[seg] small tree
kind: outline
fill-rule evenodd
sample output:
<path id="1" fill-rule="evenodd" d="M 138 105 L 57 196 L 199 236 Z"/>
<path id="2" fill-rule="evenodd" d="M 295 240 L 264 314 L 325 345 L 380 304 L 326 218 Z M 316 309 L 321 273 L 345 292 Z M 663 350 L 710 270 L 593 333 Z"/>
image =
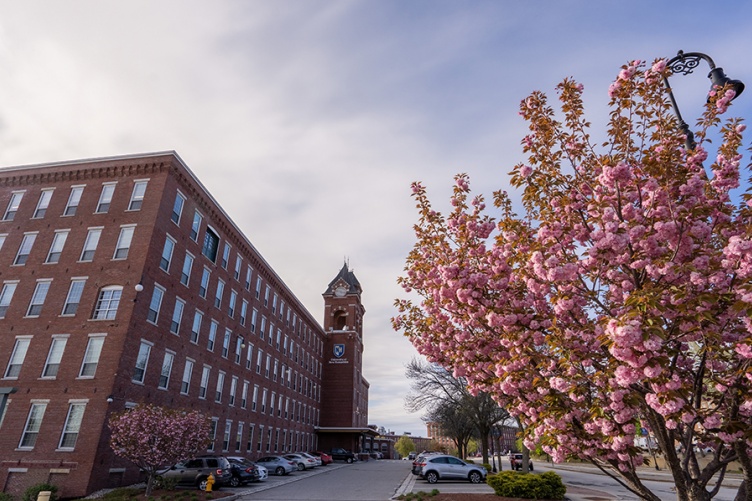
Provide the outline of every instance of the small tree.
<path id="1" fill-rule="evenodd" d="M 150 404 L 141 404 L 136 407 L 114 415 L 110 418 L 109 425 L 111 432 L 110 444 L 115 454 L 132 462 L 148 473 L 146 496 L 150 496 L 156 478 L 165 468 L 199 453 L 208 447 L 211 421 L 197 410 L 189 412 L 164 408 Z"/>
<path id="2" fill-rule="evenodd" d="M 403 457 L 407 457 L 410 452 L 417 451 L 414 443 L 410 437 L 406 435 L 399 438 L 394 447 L 397 452 Z"/>

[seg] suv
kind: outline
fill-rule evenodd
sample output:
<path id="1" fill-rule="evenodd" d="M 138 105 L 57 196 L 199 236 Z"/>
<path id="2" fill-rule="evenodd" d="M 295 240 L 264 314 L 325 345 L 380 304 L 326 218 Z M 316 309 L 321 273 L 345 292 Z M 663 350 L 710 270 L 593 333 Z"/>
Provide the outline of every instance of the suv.
<path id="1" fill-rule="evenodd" d="M 333 460 L 343 460 L 348 463 L 352 463 L 355 459 L 355 455 L 353 453 L 342 448 L 332 448 L 329 453 Z"/>
<path id="2" fill-rule="evenodd" d="M 433 484 L 442 479 L 466 479 L 473 483 L 481 483 L 485 478 L 487 473 L 484 467 L 472 463 L 468 463 L 456 457 L 448 455 L 441 454 L 426 457 L 419 474 L 429 483 Z"/>
<path id="3" fill-rule="evenodd" d="M 206 490 L 206 480 L 211 473 L 214 477 L 215 481 L 213 488 L 216 489 L 229 485 L 232 477 L 230 462 L 225 457 L 219 456 L 200 456 L 195 458 L 182 461 L 173 466 L 161 476 L 166 479 L 174 479 L 178 485 L 193 485 L 202 490 Z"/>
<path id="4" fill-rule="evenodd" d="M 521 471 L 523 463 L 523 454 L 519 453 L 511 453 L 510 456 L 510 462 L 512 470 L 516 470 Z M 533 461 L 530 458 L 529 463 L 529 470 L 534 471 Z"/>

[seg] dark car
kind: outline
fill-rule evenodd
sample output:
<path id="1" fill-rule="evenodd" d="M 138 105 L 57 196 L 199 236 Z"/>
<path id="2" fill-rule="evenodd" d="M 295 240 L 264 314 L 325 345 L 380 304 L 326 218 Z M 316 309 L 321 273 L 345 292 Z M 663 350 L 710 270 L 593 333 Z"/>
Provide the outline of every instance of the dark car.
<path id="1" fill-rule="evenodd" d="M 523 454 L 519 453 L 510 453 L 510 459 L 511 469 L 521 471 L 523 462 Z M 534 472 L 534 468 L 532 460 L 529 460 L 529 470 Z"/>
<path id="2" fill-rule="evenodd" d="M 343 460 L 348 463 L 352 463 L 355 459 L 355 454 L 342 448 L 332 448 L 329 453 L 333 460 Z"/>
<path id="3" fill-rule="evenodd" d="M 231 465 L 231 471 L 232 477 L 229 484 L 232 487 L 237 487 L 260 479 L 260 473 L 258 467 L 251 461 L 242 457 L 229 457 L 227 458 Z"/>
<path id="4" fill-rule="evenodd" d="M 230 485 L 232 476 L 230 463 L 225 457 L 219 456 L 201 456 L 190 459 L 178 463 L 162 474 L 163 478 L 176 481 L 177 485 L 192 485 L 201 490 L 206 490 L 206 481 L 209 475 L 213 475 L 215 482 L 212 489 L 218 489 L 224 486 Z"/>

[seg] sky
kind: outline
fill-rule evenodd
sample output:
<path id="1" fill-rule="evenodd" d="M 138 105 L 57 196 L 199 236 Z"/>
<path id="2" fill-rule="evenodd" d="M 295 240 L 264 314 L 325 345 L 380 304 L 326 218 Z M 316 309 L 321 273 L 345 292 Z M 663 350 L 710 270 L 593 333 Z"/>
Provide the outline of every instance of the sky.
<path id="1" fill-rule="evenodd" d="M 568 76 L 584 84 L 586 113 L 597 139 L 608 118 L 608 87 L 626 61 L 673 57 L 680 50 L 708 53 L 730 77 L 752 84 L 752 2 L 730 0 L 710 6 L 708 1 L 614 0 L 445 1 L 441 0 L 178 0 L 95 0 L 25 1 L 0 0 L 0 167 L 175 150 L 316 319 L 323 320 L 323 292 L 347 259 L 363 287 L 365 356 L 363 373 L 370 383 L 369 422 L 397 433 L 427 434 L 420 414 L 403 410 L 409 386 L 403 368 L 417 353 L 406 338 L 391 328 L 395 298 L 406 297 L 396 283 L 414 241 L 412 226 L 418 219 L 409 184 L 423 181 L 436 207 L 446 208 L 455 173 L 468 172 L 473 189 L 488 196 L 497 189 L 509 189 L 507 173 L 523 159 L 520 143 L 527 126 L 518 115 L 519 102 L 536 89 L 555 97 L 554 86 Z M 684 119 L 692 125 L 700 114 L 709 85 L 705 65 L 689 76 L 675 76 L 671 82 Z M 752 90 L 736 99 L 731 114 L 745 117 L 752 114 Z"/>

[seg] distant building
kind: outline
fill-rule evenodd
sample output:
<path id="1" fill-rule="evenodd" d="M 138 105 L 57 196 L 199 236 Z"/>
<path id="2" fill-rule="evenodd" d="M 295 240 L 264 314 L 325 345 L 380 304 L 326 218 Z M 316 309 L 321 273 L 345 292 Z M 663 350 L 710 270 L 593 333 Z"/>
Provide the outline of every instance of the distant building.
<path id="1" fill-rule="evenodd" d="M 15 496 L 40 481 L 58 485 L 60 497 L 79 497 L 102 488 L 131 484 L 142 477 L 136 467 L 111 452 L 107 422 L 111 414 L 143 402 L 202 411 L 212 417 L 212 442 L 208 452 L 256 457 L 266 454 L 338 446 L 356 449 L 368 435 L 368 384 L 361 374 L 363 353 L 361 287 L 346 264 L 324 292 L 325 314 L 322 327 L 175 152 L 160 153 L 15 167 L 0 170 L 0 408 L 0 489 Z"/>

